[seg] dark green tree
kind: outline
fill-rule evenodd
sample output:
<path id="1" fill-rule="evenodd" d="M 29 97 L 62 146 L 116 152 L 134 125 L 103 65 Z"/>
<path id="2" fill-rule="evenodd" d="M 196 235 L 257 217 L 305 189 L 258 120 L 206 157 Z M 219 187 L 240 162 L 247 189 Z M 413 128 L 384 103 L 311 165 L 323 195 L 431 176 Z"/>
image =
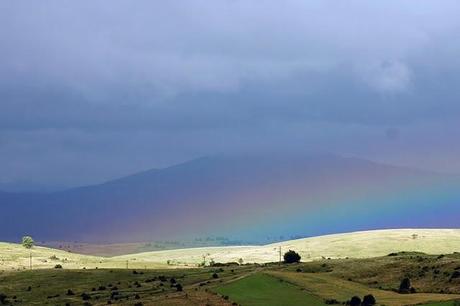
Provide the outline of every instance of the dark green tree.
<path id="1" fill-rule="evenodd" d="M 367 294 L 369 295 L 364 296 L 362 303 L 362 306 L 372 306 L 376 304 L 376 300 L 374 296 L 371 294 Z"/>
<path id="2" fill-rule="evenodd" d="M 411 287 L 411 283 L 410 279 L 406 277 L 407 278 L 402 279 L 401 284 L 400 282 L 399 292 L 402 293 L 410 293 Z"/>
<path id="3" fill-rule="evenodd" d="M 290 250 L 284 254 L 284 262 L 287 263 L 296 263 L 300 262 L 301 256 L 296 252 L 292 250 Z"/>
<path id="4" fill-rule="evenodd" d="M 357 296 L 353 296 L 349 302 L 349 305 L 352 306 L 361 306 L 361 299 Z"/>

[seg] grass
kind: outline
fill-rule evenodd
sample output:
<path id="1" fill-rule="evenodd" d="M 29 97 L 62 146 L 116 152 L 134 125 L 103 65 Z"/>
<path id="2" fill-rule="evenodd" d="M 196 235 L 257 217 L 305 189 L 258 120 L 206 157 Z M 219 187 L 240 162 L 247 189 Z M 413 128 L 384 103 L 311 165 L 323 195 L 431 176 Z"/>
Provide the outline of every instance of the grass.
<path id="1" fill-rule="evenodd" d="M 382 290 L 374 288 L 370 288 L 360 283 L 345 280 L 332 276 L 327 273 L 304 273 L 280 271 L 270 271 L 269 274 L 280 279 L 282 279 L 305 289 L 312 294 L 324 298 L 335 299 L 342 302 L 349 300 L 352 296 L 357 295 L 362 297 L 368 294 L 373 294 L 379 304 L 391 306 L 397 306 L 410 305 L 435 301 L 442 301 L 456 299 L 460 298 L 460 295 L 439 294 L 433 293 L 400 294 L 392 291 Z"/>
<path id="2" fill-rule="evenodd" d="M 279 255 L 279 247 L 284 251 L 291 249 L 299 253 L 304 261 L 318 260 L 324 258 L 367 258 L 383 256 L 393 252 L 408 251 L 416 251 L 431 254 L 446 254 L 460 251 L 460 229 L 397 229 L 393 230 L 386 230 L 368 231 L 329 235 L 287 241 L 261 246 L 219 247 L 212 247 L 172 250 L 155 252 L 146 252 L 124 256 L 114 257 L 120 259 L 135 259 L 141 262 L 153 262 L 163 263 L 169 260 L 175 263 L 193 265 L 203 261 L 203 254 L 217 262 L 236 262 L 241 257 L 245 263 L 262 263 L 278 261 Z"/>
<path id="3" fill-rule="evenodd" d="M 440 256 L 417 253 L 400 253 L 393 256 L 387 256 L 363 259 L 347 259 L 325 260 L 303 263 L 297 266 L 285 269 L 292 272 L 299 268 L 304 272 L 326 272 L 330 275 L 345 280 L 352 280 L 360 283 L 368 287 L 379 289 L 394 290 L 398 288 L 402 279 L 406 277 L 410 278 L 413 287 L 419 292 L 446 293 L 460 293 L 460 277 L 452 277 L 460 272 L 460 255 L 459 253 Z"/>
<path id="4" fill-rule="evenodd" d="M 460 253 L 454 253 L 460 243 L 460 230 L 414 230 L 410 229 L 351 233 L 302 239 L 264 246 L 222 247 L 211 247 L 151 252 L 109 257 L 83 255 L 44 247 L 34 247 L 29 250 L 18 244 L 0 243 L 0 293 L 5 293 L 14 305 L 82 305 L 82 293 L 88 294 L 92 305 L 106 305 L 109 300 L 116 305 L 133 305 L 139 300 L 145 305 L 230 305 L 234 301 L 245 305 L 322 305 L 324 299 L 334 299 L 343 302 L 355 295 L 373 294 L 379 303 L 389 306 L 416 305 L 428 305 L 457 306 L 448 300 L 460 299 L 460 295 L 442 293 L 460 293 Z M 292 249 L 299 252 L 305 262 L 297 265 L 248 265 L 217 268 L 195 268 L 200 261 L 231 262 L 242 258 L 244 263 L 274 261 L 278 259 L 278 246 L 285 250 Z M 418 293 L 402 295 L 394 292 L 403 277 L 409 277 Z M 185 287 L 183 292 L 179 292 L 168 282 L 172 276 Z M 385 255 L 407 249 L 412 252 L 369 258 L 368 256 Z M 117 287 L 118 295 L 114 298 L 108 284 Z M 452 253 L 443 256 L 422 254 L 420 250 L 429 253 Z M 34 270 L 29 270 L 30 253 Z M 167 276 L 167 281 L 158 280 L 160 275 Z M 57 264 L 62 265 L 63 269 L 52 269 Z M 66 295 L 70 288 L 76 295 Z M 105 286 L 106 290 L 96 290 L 100 286 Z M 219 278 L 210 277 L 215 271 Z M 143 273 L 133 273 L 134 268 Z M 230 296 L 227 301 L 221 295 Z"/>
<path id="5" fill-rule="evenodd" d="M 238 303 L 242 305 L 255 306 L 280 306 L 287 305 L 298 306 L 313 305 L 321 306 L 325 305 L 322 299 L 307 293 L 296 286 L 262 273 L 258 273 L 217 288 L 216 291 L 224 296 L 228 296 L 230 300 Z"/>
<path id="6" fill-rule="evenodd" d="M 459 251 L 460 239 L 460 230 L 452 229 L 400 229 L 396 230 L 389 230 L 369 231 L 330 235 L 294 240 L 262 246 L 209 247 L 156 251 L 109 257 L 83 255 L 49 248 L 35 247 L 32 250 L 34 268 L 51 268 L 56 264 L 48 260 L 54 255 L 60 259 L 64 268 L 124 268 L 129 261 L 130 267 L 155 269 L 160 268 L 195 267 L 202 262 L 205 256 L 208 263 L 211 259 L 217 262 L 237 262 L 241 258 L 244 263 L 263 263 L 277 261 L 279 257 L 279 247 L 284 251 L 291 249 L 300 253 L 303 261 L 310 261 L 325 258 L 367 258 L 386 255 L 391 252 L 406 251 L 417 251 L 432 254 L 446 254 Z M 17 269 L 26 269 L 29 265 L 29 258 L 30 252 L 18 244 L 6 243 L 0 243 L 0 270 Z"/>
<path id="7" fill-rule="evenodd" d="M 153 305 L 231 305 L 233 301 L 243 305 L 324 305 L 324 299 L 334 299 L 343 302 L 355 295 L 363 296 L 370 293 L 375 296 L 379 304 L 390 306 L 410 305 L 455 299 L 460 299 L 460 295 L 431 293 L 406 294 L 402 295 L 392 291 L 378 289 L 353 281 L 348 281 L 334 275 L 319 263 L 320 271 L 313 267 L 311 272 L 292 272 L 292 268 L 301 267 L 305 268 L 309 265 L 270 265 L 264 266 L 252 265 L 179 269 L 149 269 L 143 270 L 121 269 L 47 269 L 0 273 L 0 293 L 6 294 L 13 305 L 74 305 L 83 305 L 82 293 L 88 294 L 91 305 L 106 305 L 109 301 L 115 305 L 133 305 L 141 301 L 144 306 Z M 179 292 L 171 284 L 171 277 L 183 286 L 183 291 Z M 75 295 L 66 295 L 69 288 Z M 378 272 L 384 277 L 385 271 Z M 447 303 L 443 306 L 453 306 Z M 113 291 L 118 292 L 114 297 Z M 217 277 L 212 276 L 217 272 Z"/>
<path id="8" fill-rule="evenodd" d="M 421 306 L 459 306 L 460 304 L 460 302 L 458 301 L 446 301 L 444 302 L 438 302 L 426 304 L 420 305 Z"/>
<path id="9" fill-rule="evenodd" d="M 115 305 L 132 305 L 141 301 L 146 305 L 173 305 L 190 304 L 194 298 L 199 305 L 201 300 L 205 301 L 209 299 L 216 301 L 212 305 L 228 304 L 220 297 L 212 294 L 203 289 L 232 280 L 248 273 L 254 267 L 236 267 L 222 271 L 217 269 L 219 278 L 215 279 L 211 276 L 217 270 L 207 268 L 178 270 L 122 270 L 118 269 L 110 270 L 105 269 L 81 270 L 63 270 L 59 269 L 12 272 L 0 274 L 0 293 L 6 294 L 10 302 L 15 305 L 63 305 L 68 302 L 72 305 L 82 305 L 84 301 L 81 295 L 88 294 L 91 305 L 107 305 L 108 301 Z M 172 286 L 171 278 L 183 286 L 183 292 L 178 292 L 176 288 Z M 66 294 L 70 288 L 73 295 Z"/>

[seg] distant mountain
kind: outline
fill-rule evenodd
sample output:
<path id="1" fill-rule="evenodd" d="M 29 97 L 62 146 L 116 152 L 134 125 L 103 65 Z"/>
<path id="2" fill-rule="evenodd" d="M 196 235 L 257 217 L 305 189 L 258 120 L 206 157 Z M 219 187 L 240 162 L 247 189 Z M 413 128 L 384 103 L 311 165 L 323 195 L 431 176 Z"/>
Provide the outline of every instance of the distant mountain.
<path id="1" fill-rule="evenodd" d="M 32 181 L 18 180 L 16 181 L 0 181 L 0 190 L 7 192 L 42 192 L 40 193 L 48 192 L 52 192 L 61 191 L 69 188 L 68 186 L 52 184 L 45 184 L 39 183 Z"/>
<path id="2" fill-rule="evenodd" d="M 18 240 L 22 234 L 30 234 L 41 240 L 104 242 L 148 241 L 207 234 L 221 234 L 232 237 L 263 240 L 267 235 L 314 235 L 349 230 L 376 228 L 419 226 L 456 227 L 460 209 L 456 204 L 459 181 L 457 177 L 443 175 L 381 164 L 365 160 L 328 155 L 298 156 L 216 156 L 197 159 L 171 167 L 147 171 L 101 184 L 45 194 L 0 192 L 0 240 Z M 443 213 L 439 214 L 438 207 Z"/>

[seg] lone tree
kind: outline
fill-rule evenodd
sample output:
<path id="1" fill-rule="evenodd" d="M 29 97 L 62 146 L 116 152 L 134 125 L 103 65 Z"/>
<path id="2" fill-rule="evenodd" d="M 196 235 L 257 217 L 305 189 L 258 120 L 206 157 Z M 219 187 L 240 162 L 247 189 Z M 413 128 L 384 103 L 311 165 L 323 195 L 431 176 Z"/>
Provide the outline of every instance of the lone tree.
<path id="1" fill-rule="evenodd" d="M 301 256 L 296 252 L 292 250 L 290 250 L 284 254 L 284 262 L 287 263 L 296 263 L 300 262 Z"/>
<path id="2" fill-rule="evenodd" d="M 34 245 L 34 241 L 32 237 L 28 236 L 24 236 L 22 239 L 22 244 L 25 248 L 29 249 L 33 247 Z"/>

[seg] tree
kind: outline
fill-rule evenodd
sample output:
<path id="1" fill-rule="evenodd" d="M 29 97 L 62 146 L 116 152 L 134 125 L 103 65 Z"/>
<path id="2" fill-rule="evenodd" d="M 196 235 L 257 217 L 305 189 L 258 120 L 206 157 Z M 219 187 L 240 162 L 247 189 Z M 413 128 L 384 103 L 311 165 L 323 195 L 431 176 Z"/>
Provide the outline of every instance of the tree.
<path id="1" fill-rule="evenodd" d="M 242 265 L 244 261 L 243 258 L 239 258 L 238 261 L 239 265 Z"/>
<path id="2" fill-rule="evenodd" d="M 362 303 L 362 306 L 372 306 L 376 304 L 376 300 L 374 296 L 371 294 L 367 294 L 369 295 L 364 296 Z"/>
<path id="3" fill-rule="evenodd" d="M 284 254 L 284 262 L 287 263 L 296 263 L 300 262 L 301 256 L 296 252 L 292 250 L 290 250 Z"/>
<path id="4" fill-rule="evenodd" d="M 349 305 L 352 306 L 360 306 L 361 304 L 361 299 L 357 296 L 353 296 L 349 302 Z"/>
<path id="5" fill-rule="evenodd" d="M 410 279 L 406 277 L 406 278 L 403 279 L 400 284 L 399 291 L 401 293 L 410 293 L 411 287 L 411 283 Z"/>
<path id="6" fill-rule="evenodd" d="M 22 244 L 25 248 L 29 249 L 33 247 L 34 243 L 34 239 L 33 241 L 32 237 L 28 236 L 24 236 L 22 239 Z"/>

